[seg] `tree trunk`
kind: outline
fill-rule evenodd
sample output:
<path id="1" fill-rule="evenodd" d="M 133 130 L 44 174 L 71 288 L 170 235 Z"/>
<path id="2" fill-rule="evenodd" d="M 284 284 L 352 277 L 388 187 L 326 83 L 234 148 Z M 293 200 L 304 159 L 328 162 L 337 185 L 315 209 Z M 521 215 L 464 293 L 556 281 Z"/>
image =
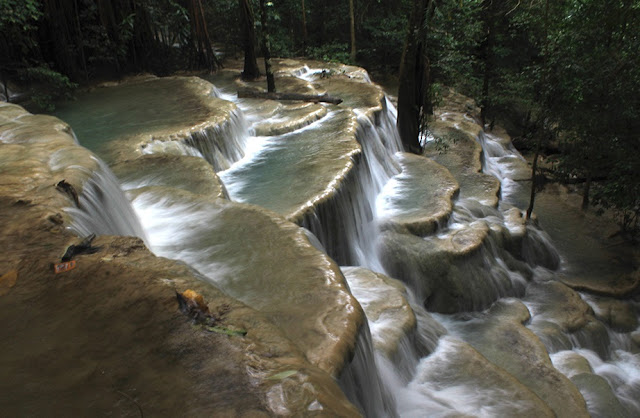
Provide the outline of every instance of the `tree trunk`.
<path id="1" fill-rule="evenodd" d="M 267 80 L 268 92 L 275 92 L 276 90 L 273 72 L 272 73 L 270 50 L 270 45 L 269 34 L 267 24 L 267 13 L 265 5 L 265 0 L 260 0 L 261 20 L 263 36 L 262 49 L 263 54 L 265 63 L 265 71 Z"/>
<path id="2" fill-rule="evenodd" d="M 532 166 L 531 187 L 530 201 L 526 213 L 526 221 L 530 220 L 534 207 L 536 192 L 536 185 L 537 163 L 542 145 L 542 140 L 548 132 L 543 124 L 542 129 L 543 130 L 536 143 L 536 149 Z M 543 76 L 543 85 L 547 85 L 547 61 L 546 54 L 548 51 L 548 9 L 549 1 L 545 0 L 544 23 L 544 50 L 542 66 Z"/>
<path id="3" fill-rule="evenodd" d="M 256 37 L 255 32 L 254 15 L 249 0 L 239 0 L 241 24 L 243 29 L 244 55 L 244 68 L 242 74 L 242 80 L 256 80 L 260 75 L 255 49 L 255 43 Z"/>
<path id="4" fill-rule="evenodd" d="M 485 0 L 483 6 L 483 16 L 485 32 L 485 38 L 482 47 L 482 55 L 484 63 L 484 67 L 481 104 L 481 118 L 483 129 L 488 120 L 488 114 L 490 111 L 490 100 L 489 96 L 490 92 L 490 85 L 493 69 L 493 48 L 495 34 L 494 25 L 494 20 L 496 17 L 492 10 L 494 1 L 492 0 Z"/>
<path id="5" fill-rule="evenodd" d="M 426 31 L 426 22 L 433 6 L 431 0 L 415 0 L 409 23 L 409 29 L 402 56 L 400 68 L 398 98 L 398 112 L 397 125 L 404 148 L 408 151 L 415 153 L 422 153 L 419 138 L 421 127 L 424 127 L 425 111 L 430 108 L 428 77 L 428 61 L 425 53 Z"/>
<path id="6" fill-rule="evenodd" d="M 584 211 L 588 210 L 590 201 L 590 190 L 592 182 L 592 172 L 590 169 L 587 173 L 587 175 L 586 180 L 584 188 L 583 197 L 581 208 Z"/>
<path id="7" fill-rule="evenodd" d="M 350 35 L 351 43 L 350 58 L 353 64 L 356 62 L 356 47 L 355 24 L 354 1 L 355 0 L 349 0 L 350 18 Z"/>
<path id="8" fill-rule="evenodd" d="M 200 0 L 189 0 L 188 4 L 191 26 L 192 42 L 192 46 L 196 55 L 196 60 L 197 64 L 204 66 L 211 71 L 214 71 L 221 66 L 220 63 L 213 50 L 206 25 L 206 20 L 204 14 L 204 10 Z"/>
<path id="9" fill-rule="evenodd" d="M 308 41 L 308 35 L 307 31 L 306 16 L 305 1 L 301 0 L 302 12 L 302 27 L 303 37 L 302 56 L 306 56 L 307 45 Z"/>
<path id="10" fill-rule="evenodd" d="M 536 145 L 536 149 L 532 166 L 531 185 L 530 200 L 529 205 L 526 212 L 526 221 L 530 220 L 534 207 L 535 200 L 536 194 L 536 184 L 537 164 L 541 147 L 542 140 L 542 136 L 540 136 L 537 141 Z"/>

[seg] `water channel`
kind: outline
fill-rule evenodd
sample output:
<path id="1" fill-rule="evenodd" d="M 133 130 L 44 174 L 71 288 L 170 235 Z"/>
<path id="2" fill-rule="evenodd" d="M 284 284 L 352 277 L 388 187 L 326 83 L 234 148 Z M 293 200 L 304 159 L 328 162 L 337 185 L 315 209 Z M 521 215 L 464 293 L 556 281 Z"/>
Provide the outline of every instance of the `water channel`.
<path id="1" fill-rule="evenodd" d="M 367 315 L 368 323 L 359 334 L 355 354 L 338 378 L 343 392 L 367 416 L 640 416 L 640 350 L 638 346 L 638 301 L 577 292 L 561 283 L 565 277 L 625 274 L 625 266 L 616 264 L 587 240 L 574 245 L 566 236 L 576 229 L 551 200 L 541 199 L 537 226 L 521 219 L 528 197 L 527 164 L 504 135 L 482 132 L 466 99 L 452 92 L 448 103 L 436 113 L 431 136 L 425 138 L 425 156 L 404 154 L 395 127 L 395 109 L 379 87 L 371 83 L 363 69 L 339 66 L 323 74 L 324 68 L 281 62 L 279 78 L 284 88 L 327 91 L 344 99 L 343 105 L 291 104 L 237 97 L 233 71 L 210 76 L 212 108 L 228 108 L 228 118 L 220 124 L 204 111 L 201 103 L 180 91 L 208 89 L 204 81 L 169 79 L 155 84 L 142 80 L 88 92 L 59 110 L 57 116 L 71 124 L 80 142 L 106 161 L 118 178 L 135 214 L 120 199 L 112 178 L 94 178 L 95 189 L 85 189 L 83 207 L 91 208 L 91 193 L 113 195 L 114 207 L 75 211 L 75 227 L 80 236 L 93 232 L 141 236 L 155 254 L 187 263 L 228 294 L 273 315 L 275 322 L 297 339 L 308 321 L 294 304 L 304 304 L 312 285 L 303 281 L 273 282 L 282 267 L 263 252 L 263 248 L 292 248 L 278 232 L 243 221 L 225 200 L 265 208 L 264 217 L 295 222 L 314 246 L 338 263 L 351 291 Z M 150 131 L 143 148 L 146 163 L 127 164 L 126 154 Z M 284 275 L 309 275 L 302 262 Z"/>

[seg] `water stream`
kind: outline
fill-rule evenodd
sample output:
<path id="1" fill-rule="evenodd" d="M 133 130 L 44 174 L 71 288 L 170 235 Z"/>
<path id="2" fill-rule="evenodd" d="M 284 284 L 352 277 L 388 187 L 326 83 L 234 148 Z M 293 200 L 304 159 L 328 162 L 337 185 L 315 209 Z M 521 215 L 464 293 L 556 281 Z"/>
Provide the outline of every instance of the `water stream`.
<path id="1" fill-rule="evenodd" d="M 408 216 L 406 205 L 416 205 L 416 189 L 425 186 L 422 178 L 412 176 L 395 128 L 395 109 L 385 97 L 379 112 L 332 108 L 286 132 L 267 135 L 260 129 L 287 121 L 282 109 L 270 110 L 270 117 L 251 100 L 240 100 L 223 88 L 213 94 L 238 106 L 229 123 L 215 132 L 196 133 L 172 148 L 170 152 L 206 159 L 215 169 L 231 200 L 265 207 L 307 228 L 315 244 L 340 264 L 353 294 L 363 306 L 391 297 L 358 280 L 355 265 L 402 280 L 404 284 L 389 284 L 408 308 L 411 329 L 390 343 L 389 333 L 400 328 L 395 315 L 371 318 L 360 334 L 354 359 L 342 374 L 340 385 L 352 401 L 368 416 L 449 416 L 453 414 L 496 416 L 570 414 L 550 392 L 557 388 L 545 377 L 530 376 L 527 367 L 536 367 L 556 380 L 569 378 L 577 386 L 592 416 L 612 416 L 611 411 L 628 416 L 640 416 L 640 358 L 630 330 L 616 332 L 587 312 L 572 323 L 560 310 L 565 302 L 568 309 L 602 309 L 600 300 L 556 286 L 557 275 L 568 270 L 566 258 L 556 250 L 551 238 L 541 228 L 519 222 L 527 183 L 519 182 L 527 165 L 509 142 L 483 132 L 474 138 L 482 148 L 482 172 L 500 180 L 500 202 L 494 206 L 461 179 L 461 195 L 454 197 L 450 215 L 436 221 L 430 233 L 412 234 L 397 226 L 398 218 Z M 180 188 L 166 186 L 172 172 L 151 177 L 140 174 L 125 181 L 142 228 L 131 223 L 120 199 L 104 206 L 101 195 L 118 196 L 112 185 L 104 186 L 105 173 L 99 173 L 82 195 L 82 206 L 94 208 L 77 214 L 74 229 L 79 233 L 116 233 L 142 236 L 155 254 L 186 262 L 231 295 L 261 304 L 261 290 L 270 287 L 266 275 L 249 284 L 236 281 L 242 262 L 228 259 L 250 254 L 254 243 L 238 240 L 238 247 L 225 247 L 224 233 L 244 234 L 241 228 L 230 229 L 225 223 L 226 206 Z M 345 154 L 356 167 L 329 180 L 325 200 L 306 205 L 310 177 L 322 175 L 325 165 L 312 172 L 319 156 L 335 163 Z M 335 142 L 329 152 L 318 138 L 327 135 L 337 137 L 353 129 L 361 150 L 349 151 L 347 138 Z M 307 81 L 319 80 L 323 70 L 304 68 L 294 74 Z M 437 290 L 438 282 L 442 277 L 459 287 L 449 296 Z M 167 153 L 167 141 L 146 147 L 148 155 Z M 390 254 L 390 242 L 404 244 L 405 255 Z M 91 133 L 70 121 L 82 143 Z M 505 351 L 501 344 L 525 347 L 527 352 Z M 299 166 L 309 167 L 308 177 L 299 172 Z M 404 261 L 399 265 L 390 261 L 394 256 Z M 87 213 L 103 213 L 93 220 Z M 370 82 L 364 72 L 359 82 Z M 637 318 L 637 303 L 630 309 Z"/>

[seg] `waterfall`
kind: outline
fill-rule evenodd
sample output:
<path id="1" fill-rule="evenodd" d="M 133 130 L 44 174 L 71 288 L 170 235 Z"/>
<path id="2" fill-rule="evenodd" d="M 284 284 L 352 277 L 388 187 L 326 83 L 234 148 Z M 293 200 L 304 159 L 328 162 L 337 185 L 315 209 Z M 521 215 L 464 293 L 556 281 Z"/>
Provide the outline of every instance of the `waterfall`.
<path id="1" fill-rule="evenodd" d="M 237 108 L 230 113 L 230 118 L 221 124 L 207 127 L 200 130 L 195 130 L 184 140 L 186 144 L 198 150 L 205 159 L 213 166 L 216 171 L 226 170 L 229 166 L 243 157 L 249 130 L 243 114 L 241 110 Z"/>
<path id="2" fill-rule="evenodd" d="M 118 180 L 105 163 L 93 156 L 97 164 L 97 169 L 92 173 L 82 186 L 82 191 L 79 196 L 79 206 L 65 209 L 72 217 L 71 229 L 80 236 L 86 236 L 92 233 L 108 235 L 136 236 L 146 241 L 146 236 L 137 216 L 129 201 L 120 187 Z"/>
<path id="3" fill-rule="evenodd" d="M 395 401 L 388 388 L 381 378 L 377 366 L 377 362 L 382 361 L 382 356 L 374 352 L 369 326 L 365 323 L 359 334 L 353 357 L 340 376 L 339 383 L 348 398 L 363 412 L 366 417 L 396 417 Z"/>
<path id="4" fill-rule="evenodd" d="M 376 208 L 376 198 L 389 179 L 400 171 L 393 154 L 401 149 L 399 135 L 394 123 L 393 106 L 385 99 L 381 112 L 372 117 L 362 114 L 358 115 L 358 128 L 355 136 L 362 148 L 362 152 L 355 162 L 355 167 L 332 199 L 316 208 L 314 212 L 304 218 L 301 224 L 315 234 L 322 243 L 329 255 L 341 265 L 358 265 L 367 267 L 375 271 L 383 271 L 376 254 L 375 241 L 378 231 Z"/>
<path id="5" fill-rule="evenodd" d="M 366 416 L 445 416 L 455 414 L 476 414 L 481 416 L 516 415 L 549 409 L 545 402 L 516 397 L 529 390 L 509 373 L 494 365 L 470 340 L 482 332 L 473 328 L 481 317 L 489 321 L 487 308 L 513 302 L 531 315 L 518 324 L 544 346 L 554 365 L 579 387 L 593 415 L 607 415 L 606 406 L 618 402 L 622 407 L 610 411 L 640 414 L 640 366 L 631 333 L 615 332 L 595 317 L 576 331 L 566 331 L 530 297 L 529 290 L 539 284 L 556 283 L 566 264 L 548 234 L 534 224 L 524 224 L 516 197 L 523 187 L 517 180 L 526 179 L 526 163 L 509 142 L 494 134 L 480 132 L 475 139 L 482 147 L 482 171 L 500 180 L 500 202 L 496 205 L 476 196 L 453 195 L 453 212 L 438 221 L 430 234 L 407 235 L 411 248 L 395 229 L 380 222 L 393 208 L 380 208 L 380 197 L 400 178 L 401 158 L 394 155 L 402 149 L 395 123 L 395 109 L 385 97 L 381 110 L 366 113 L 355 110 L 357 121 L 356 137 L 362 152 L 353 154 L 352 167 L 333 195 L 299 220 L 310 243 L 343 266 L 362 266 L 401 280 L 406 284 L 405 296 L 416 318 L 415 327 L 399 339 L 393 353 L 376 348 L 381 332 L 373 318 L 360 330 L 352 358 L 339 377 L 339 384 L 347 396 Z M 249 245 L 245 241 L 230 249 L 218 232 L 219 224 L 233 222 L 223 216 L 225 203 L 211 204 L 177 190 L 171 196 L 159 188 L 140 192 L 135 201 L 151 239 L 150 247 L 161 255 L 179 258 L 212 277 L 238 287 L 237 298 L 249 287 L 235 281 L 244 262 L 232 266 L 210 256 L 215 251 L 226 251 L 226 257 L 235 257 Z M 257 165 L 265 156 L 265 149 L 278 156 L 291 142 L 287 135 L 251 137 L 243 110 L 248 110 L 252 102 L 244 101 L 221 127 L 196 130 L 183 140 L 149 142 L 144 153 L 173 152 L 205 158 L 220 174 L 223 182 L 235 187 L 234 171 Z M 102 163 L 84 184 L 79 208 L 70 208 L 74 231 L 83 236 L 92 232 L 144 236 L 114 177 Z M 295 134 L 330 122 L 336 114 L 350 111 L 330 109 L 326 116 L 310 120 L 310 125 L 295 128 Z M 578 355 L 593 372 L 586 378 L 566 364 L 566 359 Z M 292 74 L 311 81 L 323 71 L 304 66 Z M 610 386 L 614 402 L 608 403 L 592 388 Z M 380 252 L 380 241 L 387 240 L 396 252 L 393 260 Z M 416 247 L 430 247 L 430 259 L 415 261 Z M 465 246 L 474 239 L 469 251 L 448 251 L 441 243 Z M 261 302 L 261 283 L 255 282 L 252 297 Z M 249 113 L 246 119 L 258 121 L 268 111 Z M 234 101 L 238 100 L 214 88 L 214 96 Z M 474 375 L 465 367 L 472 365 L 482 370 Z M 583 295 L 583 299 L 597 312 L 596 304 Z M 351 293 L 364 304 L 354 285 Z M 272 120 L 281 122 L 277 111 Z"/>

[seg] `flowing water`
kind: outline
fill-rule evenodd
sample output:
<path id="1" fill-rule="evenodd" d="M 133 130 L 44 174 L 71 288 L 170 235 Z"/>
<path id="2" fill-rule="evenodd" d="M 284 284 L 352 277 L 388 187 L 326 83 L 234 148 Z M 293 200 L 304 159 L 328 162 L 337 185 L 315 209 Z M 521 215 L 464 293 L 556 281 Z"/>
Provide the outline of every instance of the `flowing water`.
<path id="1" fill-rule="evenodd" d="M 411 173 L 409 157 L 403 157 L 395 123 L 395 110 L 386 98 L 378 112 L 333 107 L 267 108 L 256 100 L 239 100 L 224 88 L 211 94 L 237 104 L 228 123 L 215 131 L 205 129 L 182 140 L 149 142 L 144 153 L 155 155 L 171 153 L 205 159 L 215 169 L 230 200 L 261 206 L 305 227 L 313 242 L 341 265 L 354 295 L 364 307 L 370 322 L 360 334 L 353 360 L 341 375 L 340 384 L 347 395 L 367 416 L 449 416 L 453 414 L 496 416 L 570 414 L 571 408 L 549 393 L 558 388 L 549 381 L 578 386 L 592 416 L 640 415 L 640 355 L 630 329 L 616 333 L 587 311 L 604 309 L 601 301 L 555 285 L 558 275 L 571 271 L 570 262 L 541 228 L 520 222 L 526 188 L 526 164 L 509 142 L 482 132 L 473 139 L 482 146 L 482 172 L 500 180 L 500 202 L 495 205 L 464 176 L 459 177 L 460 193 L 451 189 L 453 203 L 449 215 L 440 217 L 419 234 L 406 232 L 401 222 L 412 216 L 423 216 L 424 203 L 434 201 L 433 190 L 441 185 Z M 252 236 L 240 227 L 229 227 L 226 206 L 192 192 L 188 177 L 177 182 L 175 172 L 138 173 L 123 180 L 142 227 L 137 226 L 106 168 L 91 179 L 80 200 L 84 211 L 74 210 L 74 228 L 79 234 L 104 233 L 142 236 L 155 254 L 184 261 L 233 296 L 259 306 L 271 284 L 266 276 L 256 276 L 252 284 L 235 280 L 251 262 L 270 263 L 250 251 L 261 244 L 239 239 L 230 244 L 225 235 Z M 76 131 L 81 143 L 100 152 L 109 136 L 127 135 L 166 123 L 129 110 L 126 122 L 115 129 L 106 104 L 137 94 L 136 104 L 156 99 L 138 83 L 133 88 L 87 106 L 95 115 L 70 108 L 60 114 Z M 385 311 L 374 318 L 366 307 L 390 301 L 394 291 L 404 309 L 407 331 L 397 335 L 399 316 Z M 391 290 L 373 289 L 351 266 L 358 266 L 402 280 L 405 284 L 387 283 Z M 292 74 L 308 81 L 320 81 L 322 70 L 305 67 Z M 166 112 L 177 118 L 195 111 L 178 99 Z M 350 75 L 360 83 L 371 83 L 365 73 L 355 72 Z M 577 319 L 567 318 L 566 309 L 583 312 Z M 544 377 L 531 376 L 530 366 L 543 371 Z M 288 126 L 288 115 L 296 115 L 301 122 Z M 624 307 L 637 317 L 637 304 Z M 503 347 L 528 347 L 525 353 Z"/>

